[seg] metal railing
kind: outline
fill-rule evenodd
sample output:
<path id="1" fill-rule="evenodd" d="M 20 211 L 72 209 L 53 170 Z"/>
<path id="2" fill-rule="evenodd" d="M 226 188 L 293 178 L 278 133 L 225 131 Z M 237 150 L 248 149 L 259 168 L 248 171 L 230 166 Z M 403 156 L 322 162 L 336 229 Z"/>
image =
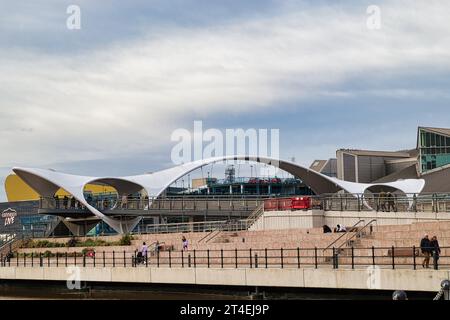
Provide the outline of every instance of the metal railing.
<path id="1" fill-rule="evenodd" d="M 219 229 L 222 231 L 240 231 L 247 230 L 252 221 L 245 219 L 240 220 L 231 220 L 211 221 L 199 222 L 177 223 L 156 224 L 152 224 L 138 227 L 136 232 L 132 232 L 132 234 L 155 234 L 168 233 L 203 232 L 211 232 L 215 231 Z"/>
<path id="2" fill-rule="evenodd" d="M 375 193 L 373 194 L 350 194 L 346 193 L 342 194 L 326 194 L 312 197 L 311 208 L 321 209 L 325 211 L 366 211 L 389 212 L 450 212 L 450 194 L 400 194 L 392 193 L 391 195 Z"/>
<path id="3" fill-rule="evenodd" d="M 240 211 L 251 212 L 263 204 L 266 199 L 285 198 L 287 197 L 274 196 L 226 195 L 196 196 L 188 195 L 184 196 L 151 198 L 137 198 L 113 197 L 106 201 L 102 199 L 89 201 L 91 205 L 102 211 L 123 211 L 134 210 L 163 212 L 168 211 L 177 211 L 181 212 L 196 211 Z M 382 194 L 360 194 L 339 193 L 335 194 L 325 194 L 318 196 L 305 196 L 310 198 L 310 209 L 318 209 L 326 211 L 370 211 L 393 212 L 450 212 L 450 194 L 395 194 L 390 195 Z M 85 211 L 86 209 L 81 203 L 70 198 L 57 200 L 51 197 L 41 197 L 39 204 L 39 209 L 56 210 Z"/>
<path id="4" fill-rule="evenodd" d="M 377 221 L 376 219 L 372 219 L 360 229 L 358 228 L 355 233 L 351 234 L 350 235 L 346 240 L 337 247 L 338 250 L 342 248 L 345 245 L 347 245 L 347 247 L 351 246 L 351 244 L 354 240 L 355 239 L 361 238 L 366 235 L 365 231 L 369 228 L 370 228 L 369 233 L 372 234 L 372 225 Z"/>
<path id="5" fill-rule="evenodd" d="M 343 232 L 341 236 L 340 236 L 332 242 L 324 249 L 323 249 L 324 251 L 334 246 L 336 246 L 336 243 L 340 241 L 343 238 L 349 237 L 349 235 L 351 236 L 353 232 L 354 232 L 358 231 L 355 229 L 361 224 L 365 222 L 365 220 L 360 220 L 357 222 L 351 227 L 347 231 Z M 347 240 L 343 242 L 345 243 Z"/>
<path id="6" fill-rule="evenodd" d="M 425 258 L 417 247 L 394 247 L 348 248 L 337 256 L 335 247 L 326 250 L 319 248 L 299 248 L 259 249 L 209 250 L 163 251 L 159 250 L 149 251 L 146 256 L 140 258 L 136 251 L 100 251 L 95 250 L 85 253 L 75 252 L 45 253 L 15 253 L 11 256 L 0 255 L 1 267 L 62 267 L 66 266 L 95 267 L 131 267 L 206 268 L 318 268 L 351 269 L 373 267 L 396 269 L 410 269 L 415 270 L 425 268 L 421 265 Z M 441 247 L 441 253 L 435 264 L 431 260 L 429 266 L 433 269 L 450 269 L 450 247 Z"/>
<path id="7" fill-rule="evenodd" d="M 105 199 L 99 200 L 86 200 L 90 205 L 102 211 L 112 210 L 117 211 L 139 210 L 142 211 L 218 211 L 243 211 L 250 212 L 262 204 L 267 197 L 243 196 L 217 196 L 203 197 L 194 196 L 192 197 L 184 196 L 182 197 L 148 198 L 112 198 L 107 201 Z M 52 197 L 41 197 L 39 203 L 39 209 L 56 210 L 85 211 L 87 208 L 78 201 L 73 201 L 72 198 L 58 200 Z"/>

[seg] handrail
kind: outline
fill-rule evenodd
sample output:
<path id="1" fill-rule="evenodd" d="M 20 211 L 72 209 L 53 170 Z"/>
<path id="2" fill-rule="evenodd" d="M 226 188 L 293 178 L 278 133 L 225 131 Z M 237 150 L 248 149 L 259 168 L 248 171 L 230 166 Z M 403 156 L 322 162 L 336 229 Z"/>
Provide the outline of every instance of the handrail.
<path id="1" fill-rule="evenodd" d="M 247 229 L 250 229 L 251 225 L 252 227 L 260 217 L 264 214 L 264 210 L 265 206 L 263 202 L 262 204 L 257 207 L 249 216 L 247 219 L 248 223 Z"/>
<path id="2" fill-rule="evenodd" d="M 354 234 L 345 242 L 344 242 L 338 247 L 335 249 L 339 249 L 345 244 L 352 240 L 353 238 L 358 237 L 358 235 L 362 234 L 362 231 L 366 229 L 368 226 L 377 221 L 376 219 L 373 219 L 370 221 L 364 226 Z"/>
<path id="3" fill-rule="evenodd" d="M 217 231 L 221 232 L 221 230 L 224 226 L 229 224 L 230 220 L 227 220 L 217 226 L 214 230 L 211 231 L 205 236 L 198 241 L 198 243 L 200 243 L 205 239 L 207 238 L 212 234 Z M 205 242 L 207 243 L 210 239 Z"/>
<path id="4" fill-rule="evenodd" d="M 212 239 L 216 238 L 219 234 L 221 234 L 223 230 L 219 229 L 215 231 L 218 231 L 210 237 L 205 240 L 205 243 L 209 243 Z"/>
<path id="5" fill-rule="evenodd" d="M 133 210 L 142 211 L 143 216 L 146 212 L 179 210 L 188 211 L 222 211 L 235 210 L 251 212 L 263 202 L 268 199 L 282 199 L 288 197 L 294 197 L 298 195 L 257 195 L 234 194 L 230 195 L 185 195 L 150 198 L 144 197 L 128 198 L 124 201 L 121 197 L 112 199 L 106 207 L 102 201 L 94 201 L 99 209 L 109 211 Z M 347 193 L 343 194 L 322 194 L 317 196 L 311 195 L 307 196 L 324 211 L 363 211 L 414 212 L 448 212 L 450 208 L 450 193 L 444 194 L 435 193 L 407 194 L 401 194 L 391 193 L 392 197 L 387 194 L 373 193 L 359 194 Z M 57 210 L 88 211 L 86 207 L 75 200 L 75 204 L 69 200 L 66 204 L 60 200 L 56 203 L 53 197 L 41 197 L 39 203 L 39 209 Z"/>
<path id="6" fill-rule="evenodd" d="M 5 240 L 2 240 L 2 242 L 0 246 L 0 251 L 3 251 L 4 248 L 10 244 L 12 244 L 17 238 L 17 234 L 13 234 L 11 235 L 7 235 Z"/>
<path id="7" fill-rule="evenodd" d="M 328 250 L 330 248 L 341 239 L 349 234 L 347 233 L 349 232 L 346 232 L 344 233 L 339 237 L 335 240 L 328 246 L 324 249 L 322 250 L 324 251 Z M 358 226 L 361 223 L 366 221 L 364 220 L 359 220 L 358 222 L 354 224 L 351 228 L 352 229 Z"/>

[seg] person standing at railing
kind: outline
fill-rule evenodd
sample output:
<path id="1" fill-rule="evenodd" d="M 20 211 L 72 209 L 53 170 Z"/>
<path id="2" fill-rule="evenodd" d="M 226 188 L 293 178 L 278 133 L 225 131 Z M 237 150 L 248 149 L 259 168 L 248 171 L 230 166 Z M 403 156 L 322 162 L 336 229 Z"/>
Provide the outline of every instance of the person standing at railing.
<path id="1" fill-rule="evenodd" d="M 121 202 L 121 209 L 126 209 L 127 207 L 128 197 L 125 193 L 124 195 L 122 195 L 121 200 L 122 204 Z"/>
<path id="2" fill-rule="evenodd" d="M 60 205 L 59 200 L 59 198 L 57 194 L 54 195 L 55 205 L 55 209 L 59 209 Z"/>
<path id="3" fill-rule="evenodd" d="M 76 206 L 76 201 L 75 197 L 72 196 L 71 198 L 70 207 L 74 209 Z"/>
<path id="4" fill-rule="evenodd" d="M 392 211 L 395 212 L 395 204 L 394 195 L 390 192 L 388 192 L 387 195 L 387 211 L 390 212 L 392 207 Z"/>
<path id="5" fill-rule="evenodd" d="M 109 206 L 110 202 L 108 198 L 105 198 L 103 201 L 103 210 L 108 210 L 109 208 Z"/>
<path id="6" fill-rule="evenodd" d="M 143 209 L 145 210 L 149 210 L 149 205 L 150 207 L 149 201 L 149 197 L 147 194 L 144 198 L 144 205 Z"/>
<path id="7" fill-rule="evenodd" d="M 64 209 L 66 209 L 67 211 L 68 207 L 69 199 L 66 194 L 63 199 L 63 205 Z"/>
<path id="8" fill-rule="evenodd" d="M 425 234 L 423 239 L 421 241 L 420 245 L 421 251 L 425 258 L 424 259 L 422 264 L 423 268 L 429 268 L 429 264 L 431 253 L 431 242 L 429 239 L 429 238 L 428 234 Z"/>
<path id="9" fill-rule="evenodd" d="M 433 265 L 435 270 L 438 270 L 438 261 L 440 256 L 441 250 L 436 236 L 433 236 L 430 243 L 431 250 L 433 258 Z"/>
<path id="10" fill-rule="evenodd" d="M 382 212 L 385 212 L 386 210 L 386 200 L 387 200 L 386 198 L 387 194 L 383 191 L 385 190 L 381 190 L 380 194 L 379 195 L 379 207 L 380 207 Z"/>

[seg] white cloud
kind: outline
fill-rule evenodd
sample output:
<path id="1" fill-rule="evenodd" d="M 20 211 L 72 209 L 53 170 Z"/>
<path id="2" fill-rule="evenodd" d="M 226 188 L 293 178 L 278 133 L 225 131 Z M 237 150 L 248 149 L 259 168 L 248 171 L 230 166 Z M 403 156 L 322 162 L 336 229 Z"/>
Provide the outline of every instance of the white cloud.
<path id="1" fill-rule="evenodd" d="M 346 95 L 352 93 L 340 88 L 334 89 L 346 81 L 354 79 L 369 80 L 375 75 L 382 80 L 384 71 L 391 76 L 400 75 L 412 69 L 419 73 L 433 70 L 450 71 L 450 45 L 448 27 L 449 1 L 423 1 L 412 5 L 404 0 L 395 4 L 381 4 L 382 16 L 382 30 L 374 31 L 366 29 L 366 7 L 353 7 L 347 11 L 331 8 L 311 8 L 298 12 L 291 8 L 273 17 L 261 17 L 200 29 L 150 29 L 148 36 L 132 41 L 123 41 L 83 53 L 50 54 L 43 51 L 15 48 L 0 53 L 0 149 L 8 156 L 0 158 L 0 166 L 6 166 L 97 159 L 158 148 L 170 142 L 170 134 L 177 126 L 192 127 L 182 123 L 184 119 L 204 119 L 212 115 L 243 114 L 266 108 L 279 112 L 278 106 L 284 103 L 324 95 Z M 378 88 L 372 92 L 382 95 L 409 95 L 400 85 L 399 88 Z M 90 32 L 85 28 L 80 32 Z"/>

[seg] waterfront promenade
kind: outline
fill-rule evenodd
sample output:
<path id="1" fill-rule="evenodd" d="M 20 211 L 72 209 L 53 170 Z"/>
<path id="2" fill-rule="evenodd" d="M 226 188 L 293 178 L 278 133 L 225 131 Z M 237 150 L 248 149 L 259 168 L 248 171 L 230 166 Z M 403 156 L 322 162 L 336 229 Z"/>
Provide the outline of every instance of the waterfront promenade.
<path id="1" fill-rule="evenodd" d="M 231 286 L 262 287 L 307 288 L 339 289 L 378 290 L 398 290 L 432 292 L 439 292 L 441 282 L 450 278 L 450 270 L 419 270 L 395 269 L 397 270 L 372 268 L 360 269 L 342 269 L 336 270 L 328 268 L 312 269 L 314 268 L 284 269 L 276 268 L 268 269 L 242 268 L 236 269 L 228 268 L 224 269 L 216 268 L 174 268 L 162 267 L 158 268 L 102 267 L 71 268 L 61 267 L 40 268 L 24 267 L 2 267 L 0 271 L 0 279 L 7 280 L 60 281 L 72 281 L 76 275 L 79 281 L 102 283 L 162 284 Z"/>

